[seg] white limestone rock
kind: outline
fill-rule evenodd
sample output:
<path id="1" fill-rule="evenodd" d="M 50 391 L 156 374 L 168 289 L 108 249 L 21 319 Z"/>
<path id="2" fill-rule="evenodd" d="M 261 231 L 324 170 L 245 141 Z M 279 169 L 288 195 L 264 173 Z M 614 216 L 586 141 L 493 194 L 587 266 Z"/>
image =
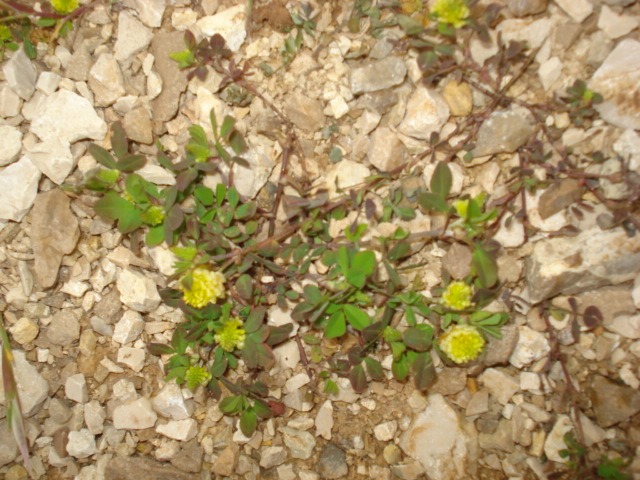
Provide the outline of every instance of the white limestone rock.
<path id="1" fill-rule="evenodd" d="M 619 315 L 614 318 L 612 322 L 605 324 L 605 328 L 626 338 L 632 339 L 636 339 L 640 338 L 640 315 Z"/>
<path id="2" fill-rule="evenodd" d="M 588 84 L 589 89 L 600 93 L 605 100 L 594 107 L 606 121 L 623 129 L 640 129 L 640 106 L 637 101 L 640 91 L 640 42 L 633 39 L 624 39 L 617 45 L 594 74 Z"/>
<path id="3" fill-rule="evenodd" d="M 369 169 L 361 163 L 351 160 L 344 159 L 335 164 L 327 171 L 322 180 L 331 197 L 335 196 L 338 188 L 348 190 L 348 188 L 363 182 L 371 173 Z"/>
<path id="4" fill-rule="evenodd" d="M 467 477 L 466 470 L 466 458 L 468 454 L 467 442 L 468 438 L 463 429 L 459 418 L 456 412 L 442 395 L 436 394 L 428 396 L 428 405 L 425 410 L 414 417 L 409 427 L 400 438 L 399 446 L 410 457 L 420 462 L 428 473 L 431 480 L 453 480 Z"/>
<path id="5" fill-rule="evenodd" d="M 449 118 L 450 112 L 449 107 L 440 94 L 433 90 L 420 86 L 413 92 L 408 101 L 404 118 L 398 129 L 402 133 L 408 136 L 424 140 L 428 140 L 433 132 L 439 132 L 441 128 Z"/>
<path id="6" fill-rule="evenodd" d="M 94 435 L 87 429 L 80 429 L 82 430 L 69 432 L 66 448 L 69 455 L 79 459 L 87 458 L 96 453 L 97 451 L 96 443 Z"/>
<path id="7" fill-rule="evenodd" d="M 623 158 L 623 160 L 628 161 L 629 168 L 632 170 L 640 173 L 640 136 L 632 129 L 626 129 L 620 136 L 613 145 L 613 150 Z"/>
<path id="8" fill-rule="evenodd" d="M 391 421 L 385 422 L 375 426 L 374 429 L 374 435 L 379 441 L 383 441 L 385 442 L 393 440 L 394 436 L 398 429 L 398 425 L 397 421 L 393 420 Z"/>
<path id="9" fill-rule="evenodd" d="M 192 413 L 192 409 L 186 403 L 180 386 L 176 384 L 168 384 L 152 399 L 152 405 L 155 411 L 161 415 L 176 420 L 183 420 L 189 417 Z"/>
<path id="10" fill-rule="evenodd" d="M 550 345 L 544 333 L 536 331 L 523 325 L 518 327 L 519 334 L 517 343 L 515 348 L 509 359 L 509 363 L 515 367 L 520 369 L 548 355 L 550 351 Z"/>
<path id="11" fill-rule="evenodd" d="M 114 46 L 114 58 L 120 62 L 130 62 L 133 56 L 142 51 L 148 47 L 153 37 L 152 31 L 144 25 L 131 14 L 127 10 L 122 10 L 118 17 L 118 28 L 117 39 Z"/>
<path id="12" fill-rule="evenodd" d="M 144 179 L 157 185 L 175 185 L 176 181 L 175 179 L 175 175 L 170 172 L 164 168 L 160 166 L 147 163 L 144 167 L 135 172 L 144 178 Z"/>
<path id="13" fill-rule="evenodd" d="M 33 146 L 26 155 L 41 172 L 58 185 L 63 183 L 75 165 L 72 153 L 71 152 L 70 145 L 67 141 L 56 138 L 51 138 Z"/>
<path id="14" fill-rule="evenodd" d="M 320 436 L 327 440 L 331 440 L 332 436 L 332 429 L 334 424 L 333 415 L 333 406 L 331 400 L 326 400 L 318 411 L 314 423 L 316 430 L 315 436 Z"/>
<path id="15" fill-rule="evenodd" d="M 506 373 L 505 371 L 495 368 L 489 368 L 482 373 L 478 378 L 481 383 L 488 389 L 490 393 L 497 401 L 503 405 L 507 404 L 513 396 L 520 388 L 519 380 Z"/>
<path id="16" fill-rule="evenodd" d="M 580 23 L 586 19 L 593 11 L 593 5 L 587 0 L 556 0 L 556 2 L 575 22 Z"/>
<path id="17" fill-rule="evenodd" d="M 145 361 L 146 357 L 146 351 L 143 349 L 131 347 L 122 347 L 118 349 L 117 362 L 123 364 L 127 366 L 136 372 L 140 372 L 144 366 Z"/>
<path id="18" fill-rule="evenodd" d="M 62 79 L 61 76 L 53 72 L 42 72 L 39 76 L 35 87 L 46 95 L 50 95 L 56 91 Z"/>
<path id="19" fill-rule="evenodd" d="M 79 373 L 69 377 L 65 383 L 65 394 L 67 398 L 78 403 L 86 403 L 88 400 L 88 392 L 86 380 L 84 374 Z"/>
<path id="20" fill-rule="evenodd" d="M 130 343 L 136 340 L 143 331 L 145 323 L 139 312 L 129 310 L 124 313 L 116 325 L 114 331 L 112 338 L 115 341 L 123 345 Z"/>
<path id="21" fill-rule="evenodd" d="M 12 338 L 21 345 L 23 345 L 35 340 L 39 333 L 39 325 L 30 318 L 22 317 L 15 323 L 9 329 Z"/>
<path id="22" fill-rule="evenodd" d="M 18 157 L 22 147 L 22 133 L 18 128 L 8 125 L 0 125 L 0 137 L 2 140 L 0 143 L 0 167 L 10 164 Z"/>
<path id="23" fill-rule="evenodd" d="M 96 435 L 102 434 L 104 430 L 104 422 L 106 418 L 106 412 L 103 406 L 96 400 L 92 400 L 84 405 L 84 420 L 88 430 L 91 434 Z"/>
<path id="24" fill-rule="evenodd" d="M 560 463 L 565 463 L 567 460 L 560 456 L 560 451 L 567 448 L 566 444 L 564 441 L 564 435 L 573 429 L 573 424 L 571 419 L 565 414 L 558 415 L 558 416 L 556 421 L 544 444 L 544 451 L 547 458 L 552 461 Z"/>
<path id="25" fill-rule="evenodd" d="M 48 397 L 48 382 L 40 374 L 37 369 L 26 360 L 26 356 L 24 352 L 19 350 L 13 350 L 14 360 L 14 375 L 17 383 L 17 387 L 24 417 L 29 417 L 37 413 L 41 406 Z M 0 380 L 0 404 L 4 405 L 5 400 L 3 383 Z M 2 379 L 2 373 L 0 370 L 0 379 Z"/>
<path id="26" fill-rule="evenodd" d="M 163 16 L 166 6 L 167 0 L 124 0 L 125 5 L 133 9 L 137 14 L 140 19 L 146 26 L 154 28 L 161 26 Z"/>
<path id="27" fill-rule="evenodd" d="M 107 124 L 97 114 L 90 102 L 86 99 L 67 90 L 60 90 L 45 98 L 38 104 L 38 112 L 35 116 L 31 125 L 31 131 L 44 141 L 55 138 L 71 143 L 79 140 L 88 138 L 101 141 L 107 134 Z"/>
<path id="28" fill-rule="evenodd" d="M 29 100 L 35 91 L 37 76 L 37 71 L 35 67 L 24 51 L 24 47 L 21 46 L 3 66 L 3 72 L 8 84 L 18 96 L 25 100 Z"/>
<path id="29" fill-rule="evenodd" d="M 125 268 L 118 277 L 116 285 L 120 293 L 120 298 L 122 303 L 135 310 L 141 312 L 149 312 L 157 308 L 161 300 L 155 282 L 141 273 L 131 268 Z"/>
<path id="30" fill-rule="evenodd" d="M 203 17 L 196 22 L 196 28 L 202 36 L 209 38 L 217 33 L 221 35 L 225 38 L 227 47 L 232 51 L 236 52 L 244 42 L 246 35 L 246 7 L 243 5 L 237 5 L 214 15 Z"/>
<path id="31" fill-rule="evenodd" d="M 620 15 L 606 5 L 602 5 L 598 21 L 598 26 L 610 39 L 616 39 L 626 35 L 638 27 L 639 23 L 638 18 L 628 15 Z"/>
<path id="32" fill-rule="evenodd" d="M 0 117 L 8 118 L 13 117 L 19 114 L 22 104 L 22 100 L 6 83 L 1 85 L 0 86 Z"/>
<path id="33" fill-rule="evenodd" d="M 156 432 L 169 438 L 176 440 L 185 442 L 190 440 L 196 436 L 197 432 L 197 424 L 196 419 L 188 418 L 181 420 L 172 420 L 165 424 L 158 425 Z"/>
<path id="34" fill-rule="evenodd" d="M 125 430 L 140 430 L 154 427 L 158 415 L 153 411 L 150 400 L 143 397 L 119 406 L 114 409 L 113 416 L 113 424 L 116 429 Z"/>
<path id="35" fill-rule="evenodd" d="M 18 161 L 4 168 L 0 173 L 0 220 L 7 220 L 20 221 L 27 213 L 32 206 L 37 195 L 38 185 L 41 175 L 40 171 L 29 158 L 23 157 Z"/>
<path id="36" fill-rule="evenodd" d="M 119 64 L 113 54 L 104 52 L 100 55 L 90 70 L 89 75 L 88 83 L 95 96 L 95 104 L 102 107 L 107 107 L 113 104 L 116 100 L 125 95 L 124 80 Z"/>

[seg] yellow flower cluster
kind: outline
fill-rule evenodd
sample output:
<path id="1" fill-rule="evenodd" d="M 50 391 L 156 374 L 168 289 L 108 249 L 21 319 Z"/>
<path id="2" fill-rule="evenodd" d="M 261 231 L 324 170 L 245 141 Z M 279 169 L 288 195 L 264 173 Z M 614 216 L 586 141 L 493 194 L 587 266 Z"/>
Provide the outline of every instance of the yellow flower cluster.
<path id="1" fill-rule="evenodd" d="M 192 272 L 192 284 L 189 290 L 183 285 L 182 281 L 184 277 L 180 278 L 179 287 L 183 294 L 183 298 L 184 302 L 196 308 L 202 308 L 210 303 L 214 303 L 220 298 L 225 298 L 225 288 L 224 286 L 225 278 L 222 273 L 212 271 L 204 267 L 197 267 Z"/>
<path id="2" fill-rule="evenodd" d="M 465 0 L 437 0 L 430 10 L 431 15 L 436 18 L 439 23 L 450 24 L 456 28 L 460 28 L 466 24 L 470 12 L 467 4 Z"/>
<path id="3" fill-rule="evenodd" d="M 207 369 L 201 366 L 192 366 L 187 369 L 185 376 L 185 381 L 188 388 L 193 391 L 199 386 L 207 382 L 211 379 L 211 375 Z"/>
<path id="4" fill-rule="evenodd" d="M 478 328 L 468 325 L 455 325 L 439 338 L 438 343 L 441 350 L 454 362 L 458 364 L 466 363 L 477 358 L 482 351 L 485 344 L 485 341 Z"/>
<path id="5" fill-rule="evenodd" d="M 442 304 L 445 306 L 454 310 L 463 310 L 470 307 L 472 304 L 471 299 L 472 295 L 472 291 L 471 287 L 462 281 L 452 282 L 445 291 L 442 296 Z"/>
<path id="6" fill-rule="evenodd" d="M 51 0 L 51 4 L 54 9 L 59 13 L 64 15 L 68 14 L 72 12 L 78 8 L 78 0 Z"/>
<path id="7" fill-rule="evenodd" d="M 246 336 L 242 321 L 237 317 L 229 319 L 215 335 L 214 339 L 220 346 L 224 350 L 230 352 L 237 348 L 240 349 L 244 348 L 244 343 Z"/>
<path id="8" fill-rule="evenodd" d="M 151 226 L 156 226 L 162 223 L 164 219 L 165 215 L 162 207 L 155 205 L 151 205 L 141 216 L 141 218 L 144 223 Z"/>

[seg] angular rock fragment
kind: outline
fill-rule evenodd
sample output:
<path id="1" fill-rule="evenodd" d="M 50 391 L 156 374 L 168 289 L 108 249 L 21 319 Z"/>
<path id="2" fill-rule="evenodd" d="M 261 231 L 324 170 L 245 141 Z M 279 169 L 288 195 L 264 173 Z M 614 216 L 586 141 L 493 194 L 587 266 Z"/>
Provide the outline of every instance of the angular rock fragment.
<path id="1" fill-rule="evenodd" d="M 69 254 L 74 250 L 79 238 L 79 231 L 77 219 L 70 209 L 70 199 L 61 190 L 51 190 L 40 194 L 39 193 L 29 219 L 31 225 L 30 234 L 35 260 L 35 277 L 39 284 L 44 288 L 52 287 L 56 282 L 59 269 L 63 255 Z"/>

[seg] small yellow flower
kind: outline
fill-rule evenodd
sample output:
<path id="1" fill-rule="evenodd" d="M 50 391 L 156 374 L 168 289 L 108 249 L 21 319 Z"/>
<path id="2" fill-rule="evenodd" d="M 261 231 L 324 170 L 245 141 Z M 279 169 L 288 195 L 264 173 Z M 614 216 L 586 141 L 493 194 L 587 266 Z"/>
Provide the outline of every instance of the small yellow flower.
<path id="1" fill-rule="evenodd" d="M 472 305 L 471 299 L 472 295 L 472 291 L 471 287 L 462 281 L 450 283 L 442 296 L 442 304 L 449 308 L 456 310 L 464 310 Z"/>
<path id="2" fill-rule="evenodd" d="M 207 382 L 211 379 L 211 375 L 207 369 L 201 366 L 192 366 L 187 369 L 185 374 L 185 378 L 186 384 L 189 389 L 193 391 L 199 386 Z"/>
<path id="3" fill-rule="evenodd" d="M 191 289 L 187 289 L 182 282 L 184 276 L 180 279 L 179 288 L 183 293 L 183 300 L 188 304 L 196 308 L 202 308 L 210 303 L 214 303 L 220 298 L 225 298 L 225 289 L 224 285 L 225 279 L 224 275 L 219 272 L 215 272 L 203 267 L 197 267 L 192 272 L 192 282 Z"/>
<path id="4" fill-rule="evenodd" d="M 156 226 L 162 223 L 165 216 L 164 211 L 161 207 L 156 205 L 151 205 L 141 216 L 141 218 L 144 223 L 151 226 Z"/>
<path id="5" fill-rule="evenodd" d="M 78 8 L 78 0 L 51 0 L 51 4 L 55 10 L 59 13 L 64 15 L 68 14 L 72 12 Z"/>
<path id="6" fill-rule="evenodd" d="M 3 41 L 8 41 L 12 40 L 12 37 L 10 29 L 5 25 L 0 25 L 0 41 L 5 42 Z"/>
<path id="7" fill-rule="evenodd" d="M 246 335 L 245 331 L 242 327 L 243 325 L 241 320 L 237 317 L 229 319 L 215 335 L 214 339 L 220 346 L 224 350 L 230 352 L 237 348 L 240 349 L 244 348 L 244 343 Z"/>
<path id="8" fill-rule="evenodd" d="M 470 11 L 465 0 L 437 0 L 430 11 L 431 15 L 440 23 L 448 24 L 452 24 L 455 28 L 459 28 L 465 25 L 469 16 Z"/>
<path id="9" fill-rule="evenodd" d="M 479 330 L 476 327 L 468 325 L 455 325 L 446 332 L 439 338 L 438 343 L 441 350 L 454 362 L 458 364 L 462 364 L 476 359 L 483 349 L 485 341 Z"/>
<path id="10" fill-rule="evenodd" d="M 467 199 L 465 200 L 456 200 L 453 205 L 458 214 L 462 219 L 466 219 L 467 217 L 468 208 L 469 204 L 469 200 Z"/>

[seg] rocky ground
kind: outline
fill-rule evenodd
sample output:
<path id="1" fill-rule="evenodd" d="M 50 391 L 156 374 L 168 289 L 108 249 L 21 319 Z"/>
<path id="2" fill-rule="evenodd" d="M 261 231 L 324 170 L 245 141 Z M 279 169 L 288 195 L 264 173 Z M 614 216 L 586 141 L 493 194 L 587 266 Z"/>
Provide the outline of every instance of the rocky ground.
<path id="1" fill-rule="evenodd" d="M 379 39 L 366 32 L 370 19 L 363 15 L 360 33 L 347 29 L 354 2 L 311 1 L 306 5 L 316 25 L 288 66 L 282 66 L 283 26 L 291 26 L 289 11 L 303 11 L 297 2 L 256 1 L 248 33 L 243 1 L 125 0 L 111 4 L 97 2 L 76 21 L 76 28 L 53 45 L 37 44 L 38 57 L 31 61 L 22 51 L 6 52 L 0 75 L 0 308 L 10 335 L 32 459 L 31 478 L 126 479 L 274 478 L 311 480 L 321 478 L 537 479 L 576 478 L 559 453 L 569 430 L 585 444 L 590 463 L 601 457 L 630 459 L 626 474 L 640 479 L 640 384 L 640 242 L 637 211 L 640 159 L 640 4 L 631 0 L 502 0 L 502 14 L 489 26 L 493 44 L 471 38 L 466 61 L 477 66 L 475 81 L 442 74 L 431 90 L 425 87 L 415 53 L 401 46 L 406 34 L 398 27 L 382 30 Z M 109 125 L 119 120 L 138 150 L 152 160 L 141 174 L 161 187 L 175 182 L 173 175 L 153 161 L 156 139 L 179 158 L 189 137 L 187 126 L 208 123 L 210 110 L 235 116 L 250 145 L 250 169 L 240 169 L 234 181 L 243 196 L 262 195 L 278 182 L 282 149 L 274 138 L 260 132 L 278 129 L 278 120 L 259 98 L 247 104 L 228 90 L 219 96 L 221 77 L 212 71 L 205 81 L 187 78 L 168 54 L 182 49 L 185 28 L 207 37 L 221 32 L 237 59 L 253 63 L 251 82 L 293 122 L 306 158 L 306 172 L 297 157 L 291 163 L 295 176 L 320 184 L 351 186 L 378 172 L 393 172 L 411 159 L 413 163 L 398 180 L 429 184 L 436 163 L 451 150 L 431 151 L 429 140 L 435 131 L 456 146 L 471 132 L 471 155 L 458 148 L 451 159 L 452 195 L 487 193 L 488 202 L 506 199 L 526 215 L 503 216 L 494 237 L 503 248 L 498 259 L 500 278 L 512 295 L 495 308 L 511 312 L 501 341 L 492 340 L 480 365 L 448 369 L 437 360 L 438 382 L 423 395 L 409 382 L 372 382 L 366 393 L 355 394 L 347 379 L 338 379 L 339 395 L 324 395 L 312 388 L 293 339 L 278 347 L 269 392 L 287 406 L 285 414 L 262 423 L 251 439 L 241 434 L 235 417 L 225 416 L 201 388 L 194 393 L 164 381 L 162 360 L 146 351 L 148 341 L 167 342 L 182 318 L 179 311 L 161 304 L 158 288 L 165 287 L 173 259 L 161 246 L 134 253 L 128 238 L 93 213 L 94 196 L 66 194 L 59 186 L 78 183 L 97 162 L 86 150 L 91 140 L 109 149 Z M 442 275 L 463 279 L 469 272 L 470 250 L 456 243 L 433 243 L 422 248 L 420 275 L 427 290 L 442 284 Z M 531 62 L 520 59 L 502 80 L 504 102 L 482 89 L 482 75 L 496 75 L 489 58 L 498 53 L 497 39 L 527 41 Z M 604 97 L 595 114 L 579 125 L 566 111 L 529 107 L 550 104 L 579 78 Z M 530 178 L 548 182 L 536 191 L 509 198 L 513 177 L 537 139 L 551 155 L 549 166 L 570 154 L 575 168 L 562 172 L 531 163 Z M 0 407 L 0 477 L 13 480 L 29 478 Z M 573 302 L 578 315 L 545 321 L 541 308 L 570 310 Z M 425 213 L 406 226 L 414 232 L 428 230 L 436 223 Z M 607 159 L 599 163 L 591 159 L 597 150 Z M 270 315 L 288 317 L 274 306 Z"/>

